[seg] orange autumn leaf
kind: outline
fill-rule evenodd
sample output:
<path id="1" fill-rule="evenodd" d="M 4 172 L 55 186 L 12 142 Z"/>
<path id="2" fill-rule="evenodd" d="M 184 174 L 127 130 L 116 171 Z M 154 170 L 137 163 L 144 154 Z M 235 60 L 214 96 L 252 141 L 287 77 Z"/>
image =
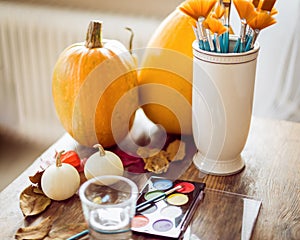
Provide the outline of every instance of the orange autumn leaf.
<path id="1" fill-rule="evenodd" d="M 217 0 L 186 0 L 186 1 L 182 3 L 179 7 L 180 11 L 181 10 L 188 15 L 196 20 L 198 20 L 199 17 L 203 17 L 206 18 L 211 11 L 215 4 L 216 4 Z"/>
<path id="2" fill-rule="evenodd" d="M 257 16 L 249 22 L 248 21 L 248 25 L 253 29 L 256 29 L 261 30 L 267 27 L 276 23 L 276 20 L 266 12 L 259 12 Z"/>

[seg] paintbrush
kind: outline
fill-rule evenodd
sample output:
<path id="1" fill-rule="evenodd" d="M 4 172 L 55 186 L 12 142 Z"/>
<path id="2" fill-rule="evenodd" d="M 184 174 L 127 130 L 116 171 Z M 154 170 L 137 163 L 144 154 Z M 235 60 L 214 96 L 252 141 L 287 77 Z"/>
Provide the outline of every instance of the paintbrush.
<path id="1" fill-rule="evenodd" d="M 273 7 L 276 1 L 277 0 L 264 0 L 260 8 L 261 10 L 255 18 L 249 22 L 249 26 L 253 29 L 252 35 L 249 38 L 246 45 L 246 51 L 252 49 L 259 34 L 261 30 L 267 27 L 276 23 L 276 21 L 272 16 L 275 14 L 271 14 L 272 12 Z"/>
<path id="2" fill-rule="evenodd" d="M 245 40 L 247 44 L 249 38 L 252 34 L 252 30 L 249 26 L 248 29 Z M 253 0 L 252 3 L 255 9 L 256 10 L 257 10 L 260 4 L 260 0 Z"/>
<path id="3" fill-rule="evenodd" d="M 228 29 L 224 34 L 223 41 L 224 49 L 225 53 L 228 53 L 229 49 L 229 34 L 230 18 L 231 1 L 232 0 L 220 0 L 223 5 L 224 5 L 225 11 L 224 15 L 225 25 Z"/>
<path id="4" fill-rule="evenodd" d="M 167 191 L 163 192 L 163 193 L 158 195 L 158 196 L 152 198 L 137 205 L 136 208 L 137 211 L 142 208 L 153 203 L 164 199 L 170 194 L 184 187 L 180 186 L 182 185 L 177 185 L 177 186 Z"/>
<path id="5" fill-rule="evenodd" d="M 204 17 L 199 17 L 199 18 L 196 24 L 197 24 L 198 33 L 200 38 L 202 41 L 203 45 L 203 49 L 207 51 L 210 51 L 210 46 L 209 44 L 207 35 L 206 30 L 203 24 L 203 23 L 205 19 Z"/>
<path id="6" fill-rule="evenodd" d="M 257 12 L 256 12 L 253 4 L 247 0 L 234 0 L 234 4 L 241 20 L 241 24 L 240 35 L 235 45 L 234 50 L 235 53 L 240 52 L 244 52 L 246 45 L 246 33 L 247 23 L 257 16 Z"/>
<path id="7" fill-rule="evenodd" d="M 196 22 L 197 28 L 197 34 L 201 42 L 201 44 L 199 41 L 199 47 L 203 46 L 203 50 L 210 51 L 210 48 L 207 35 L 206 30 L 202 24 L 205 19 L 209 14 L 214 6 L 216 4 L 217 0 L 208 0 L 204 1 L 194 0 L 187 0 L 182 3 L 179 7 L 180 10 L 198 22 Z"/>
<path id="8" fill-rule="evenodd" d="M 212 18 L 219 20 L 219 21 L 223 26 L 224 24 L 224 18 L 223 18 L 225 11 L 224 5 L 219 1 L 218 1 L 214 9 L 214 11 L 211 15 Z M 219 52 L 219 51 L 223 53 L 225 52 L 224 50 L 222 34 L 216 34 L 214 31 L 214 40 L 216 47 L 216 51 Z M 223 27 L 225 27 L 224 25 Z M 212 29 L 211 30 L 212 32 Z M 226 30 L 225 31 L 226 33 Z"/>
<path id="9" fill-rule="evenodd" d="M 201 45 L 203 50 L 210 51 L 210 50 L 207 37 L 206 34 L 206 32 L 203 25 L 202 24 L 203 20 L 204 22 L 204 18 L 202 17 L 200 17 L 196 23 L 199 37 L 200 39 L 200 45 Z"/>
<path id="10" fill-rule="evenodd" d="M 216 47 L 216 52 L 221 53 L 219 52 L 224 52 L 224 50 L 220 40 L 220 36 L 225 32 L 228 30 L 219 20 L 213 17 L 208 17 L 205 21 L 207 25 L 210 30 L 210 31 L 214 33 L 214 39 Z"/>
<path id="11" fill-rule="evenodd" d="M 199 48 L 203 50 L 204 50 L 204 46 L 203 41 L 201 35 L 200 37 L 201 33 L 199 28 L 199 24 L 198 21 L 194 21 L 194 19 L 190 21 L 190 23 L 192 27 L 195 37 L 198 43 Z"/>
<path id="12" fill-rule="evenodd" d="M 213 42 L 210 31 L 208 26 L 207 21 L 208 18 L 206 18 L 202 23 L 202 25 L 204 29 L 207 39 L 209 46 L 209 51 L 214 52 L 215 50 L 214 42 Z"/>
<path id="13" fill-rule="evenodd" d="M 197 41 L 198 41 L 198 44 L 199 48 L 203 50 L 204 48 L 203 41 L 200 37 L 199 35 L 198 28 L 194 26 L 192 26 L 193 31 Z"/>

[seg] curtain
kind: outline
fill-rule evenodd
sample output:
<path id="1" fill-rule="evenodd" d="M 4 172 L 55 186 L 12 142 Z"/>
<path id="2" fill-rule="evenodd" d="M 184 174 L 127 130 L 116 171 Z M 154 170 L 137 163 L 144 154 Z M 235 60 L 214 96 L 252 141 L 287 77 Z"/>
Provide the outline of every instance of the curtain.
<path id="1" fill-rule="evenodd" d="M 254 110 L 253 114 L 259 116 L 290 120 L 296 121 L 300 121 L 300 38 L 300 0 L 295 0 L 291 1 L 277 1 L 275 5 L 279 12 L 275 17 L 278 23 L 262 31 L 258 39 L 261 47 L 257 68 L 257 78 L 255 92 Z"/>

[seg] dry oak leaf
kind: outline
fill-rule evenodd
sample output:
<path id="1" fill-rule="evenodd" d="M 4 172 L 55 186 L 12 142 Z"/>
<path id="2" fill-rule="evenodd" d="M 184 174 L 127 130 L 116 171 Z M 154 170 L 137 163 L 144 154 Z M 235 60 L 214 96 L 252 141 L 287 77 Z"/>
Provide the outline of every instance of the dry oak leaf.
<path id="1" fill-rule="evenodd" d="M 167 171 L 169 166 L 169 162 L 166 155 L 167 155 L 165 151 L 160 151 L 159 153 L 153 156 L 147 158 L 143 158 L 144 162 L 145 162 L 145 166 L 144 168 L 149 171 L 158 174 L 160 174 Z"/>
<path id="2" fill-rule="evenodd" d="M 15 238 L 21 240 L 29 240 L 42 239 L 47 236 L 51 228 L 52 224 L 52 219 L 49 217 L 47 217 L 37 225 L 33 226 L 19 228 L 16 234 L 15 233 Z"/>
<path id="3" fill-rule="evenodd" d="M 25 189 L 23 191 L 20 195 L 20 207 L 22 212 L 24 216 L 31 216 L 36 215 L 44 211 L 51 203 L 51 199 L 42 194 L 38 193 L 38 187 L 30 185 Z"/>
<path id="4" fill-rule="evenodd" d="M 174 140 L 176 141 L 171 142 L 168 146 L 166 150 L 167 154 L 168 152 L 168 157 L 169 161 L 176 161 L 183 160 L 185 156 L 185 142 L 178 140 Z"/>

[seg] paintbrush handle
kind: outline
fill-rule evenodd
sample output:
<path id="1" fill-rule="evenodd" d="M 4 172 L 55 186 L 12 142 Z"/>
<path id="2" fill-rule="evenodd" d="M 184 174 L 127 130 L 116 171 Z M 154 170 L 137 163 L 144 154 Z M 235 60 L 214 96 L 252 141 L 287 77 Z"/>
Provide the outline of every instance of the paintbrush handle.
<path id="1" fill-rule="evenodd" d="M 141 203 L 136 206 L 136 210 L 140 209 L 140 208 L 150 204 L 160 199 L 161 200 L 165 198 L 166 197 L 166 193 L 163 193 L 159 195 L 148 200 Z"/>
<path id="2" fill-rule="evenodd" d="M 262 4 L 261 9 L 262 10 L 270 12 L 272 9 L 276 1 L 277 0 L 264 0 Z"/>
<path id="3" fill-rule="evenodd" d="M 236 53 L 240 52 L 239 51 L 240 46 L 241 38 L 239 37 L 236 42 L 233 52 Z"/>
<path id="4" fill-rule="evenodd" d="M 136 210 L 140 209 L 140 208 L 150 204 L 159 200 L 162 200 L 163 199 L 168 195 L 172 193 L 177 190 L 181 189 L 183 187 L 180 185 L 177 186 L 161 194 L 146 201 L 141 203 L 136 206 Z"/>
<path id="5" fill-rule="evenodd" d="M 252 0 L 252 4 L 253 4 L 255 8 L 257 8 L 259 4 L 260 0 Z"/>
<path id="6" fill-rule="evenodd" d="M 88 230 L 83 230 L 83 231 L 68 238 L 67 240 L 75 240 L 79 239 L 88 234 L 89 234 L 89 230 L 87 229 Z"/>

